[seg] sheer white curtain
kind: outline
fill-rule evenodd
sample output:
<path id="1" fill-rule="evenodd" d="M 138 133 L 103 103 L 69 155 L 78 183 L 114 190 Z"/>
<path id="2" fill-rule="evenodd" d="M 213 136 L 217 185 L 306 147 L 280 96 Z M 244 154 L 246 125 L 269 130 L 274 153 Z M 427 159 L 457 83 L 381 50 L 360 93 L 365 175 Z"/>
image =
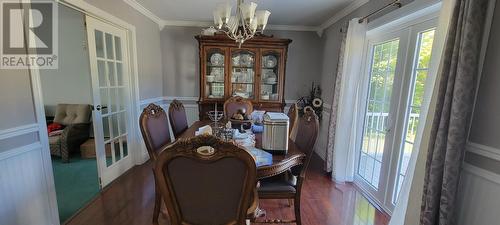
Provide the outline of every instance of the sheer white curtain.
<path id="1" fill-rule="evenodd" d="M 331 111 L 336 114 L 336 121 L 330 121 L 335 123 L 335 134 L 333 146 L 334 151 L 333 162 L 333 172 L 332 177 L 337 182 L 353 181 L 354 177 L 354 166 L 356 149 L 358 148 L 361 132 L 363 119 L 360 104 L 360 94 L 363 93 L 361 89 L 362 77 L 363 73 L 361 65 L 363 60 L 363 55 L 365 43 L 366 27 L 365 23 L 359 23 L 356 17 L 349 22 L 343 58 L 342 78 L 339 89 L 338 104 L 336 108 Z"/>

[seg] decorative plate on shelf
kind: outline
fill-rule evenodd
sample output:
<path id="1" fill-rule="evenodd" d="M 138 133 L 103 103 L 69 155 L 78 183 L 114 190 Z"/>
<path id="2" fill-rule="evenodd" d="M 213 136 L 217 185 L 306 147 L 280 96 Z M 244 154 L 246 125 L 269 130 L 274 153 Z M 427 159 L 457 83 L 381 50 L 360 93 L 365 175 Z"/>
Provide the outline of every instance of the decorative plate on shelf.
<path id="1" fill-rule="evenodd" d="M 265 67 L 270 68 L 274 68 L 277 64 L 277 60 L 275 56 L 271 55 L 264 57 L 264 61 Z"/>
<path id="2" fill-rule="evenodd" d="M 240 64 L 243 66 L 248 66 L 248 67 L 252 66 L 254 61 L 253 56 L 252 56 L 249 54 L 243 54 L 240 59 Z"/>
<path id="3" fill-rule="evenodd" d="M 240 66 L 240 55 L 237 55 L 232 57 L 232 62 L 233 66 Z"/>
<path id="4" fill-rule="evenodd" d="M 222 54 L 218 53 L 214 53 L 210 58 L 210 61 L 212 65 L 217 66 L 222 66 L 224 61 L 224 56 Z"/>

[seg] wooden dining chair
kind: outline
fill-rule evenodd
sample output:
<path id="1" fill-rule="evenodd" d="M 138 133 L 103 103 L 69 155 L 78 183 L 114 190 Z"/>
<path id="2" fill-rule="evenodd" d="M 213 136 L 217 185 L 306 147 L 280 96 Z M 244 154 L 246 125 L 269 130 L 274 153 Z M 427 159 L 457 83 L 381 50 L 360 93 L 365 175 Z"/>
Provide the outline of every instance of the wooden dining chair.
<path id="1" fill-rule="evenodd" d="M 224 113 L 225 117 L 229 119 L 230 118 L 241 109 L 242 111 L 243 109 L 246 115 L 250 115 L 253 111 L 253 106 L 252 102 L 243 98 L 239 96 L 234 96 L 225 101 L 224 106 Z"/>
<path id="2" fill-rule="evenodd" d="M 254 159 L 246 150 L 231 143 L 222 141 L 214 136 L 202 135 L 192 138 L 179 140 L 165 151 L 160 154 L 155 169 L 157 183 L 163 196 L 169 214 L 170 224 L 174 225 L 195 224 L 216 224 L 223 225 L 236 224 L 241 225 L 246 223 L 247 214 L 257 208 L 257 197 L 255 193 L 257 183 L 256 178 L 256 165 Z"/>
<path id="3" fill-rule="evenodd" d="M 298 111 L 298 107 L 296 103 L 293 103 L 290 107 L 287 114 L 289 118 L 289 136 L 292 141 L 296 141 L 295 140 L 297 133 L 297 127 L 299 118 Z"/>
<path id="4" fill-rule="evenodd" d="M 154 165 L 158 158 L 159 153 L 163 151 L 171 142 L 170 132 L 169 130 L 167 114 L 165 112 L 160 106 L 153 104 L 149 104 L 143 111 L 140 116 L 139 122 L 140 124 L 140 129 L 149 155 Z M 153 214 L 153 224 L 157 224 L 161 208 L 161 195 L 158 186 L 155 181 L 155 204 Z M 153 171 L 154 174 L 154 168 Z"/>
<path id="5" fill-rule="evenodd" d="M 177 139 L 184 131 L 188 129 L 188 125 L 186 113 L 183 104 L 179 101 L 175 99 L 174 99 L 170 104 L 168 111 L 169 118 L 171 127 L 175 138 Z"/>
<path id="6" fill-rule="evenodd" d="M 259 199 L 284 199 L 293 200 L 295 215 L 295 220 L 272 219 L 263 221 L 263 223 L 294 223 L 301 225 L 301 219 L 300 204 L 302 187 L 306 177 L 306 172 L 313 154 L 313 148 L 317 138 L 319 130 L 319 124 L 318 119 L 314 111 L 306 111 L 303 116 L 298 119 L 297 123 L 298 129 L 295 143 L 298 148 L 303 154 L 292 157 L 283 161 L 276 165 L 268 166 L 270 170 L 274 170 L 271 177 L 268 177 L 260 180 L 260 186 L 258 190 Z M 262 168 L 258 170 L 266 170 L 267 168 Z"/>

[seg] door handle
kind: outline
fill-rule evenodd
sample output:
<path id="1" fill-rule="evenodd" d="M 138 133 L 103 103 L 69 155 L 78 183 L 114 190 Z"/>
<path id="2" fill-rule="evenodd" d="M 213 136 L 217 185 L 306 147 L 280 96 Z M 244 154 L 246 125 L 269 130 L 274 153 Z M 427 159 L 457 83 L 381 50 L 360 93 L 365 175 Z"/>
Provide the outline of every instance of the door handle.
<path id="1" fill-rule="evenodd" d="M 392 123 L 391 122 L 389 117 L 387 117 L 384 122 L 385 130 L 386 134 L 387 133 L 391 132 L 391 127 L 390 127 Z"/>
<path id="2" fill-rule="evenodd" d="M 92 110 L 95 111 L 93 110 L 100 111 L 102 107 L 100 106 L 102 105 L 96 105 L 98 106 L 91 105 Z"/>
<path id="3" fill-rule="evenodd" d="M 97 105 L 98 106 L 91 105 L 91 108 L 94 112 L 94 110 L 99 111 L 101 111 L 102 109 L 106 109 L 109 107 L 105 106 Z"/>

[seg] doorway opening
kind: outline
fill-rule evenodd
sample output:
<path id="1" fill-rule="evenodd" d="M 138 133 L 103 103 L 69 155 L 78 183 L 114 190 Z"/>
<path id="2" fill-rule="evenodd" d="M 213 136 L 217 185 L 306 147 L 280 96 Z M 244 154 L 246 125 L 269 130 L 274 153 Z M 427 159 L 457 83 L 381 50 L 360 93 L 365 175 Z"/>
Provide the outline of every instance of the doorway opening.
<path id="1" fill-rule="evenodd" d="M 132 88 L 130 75 L 132 70 L 129 64 L 129 37 L 126 30 L 90 16 L 74 7 L 58 3 L 59 27 L 59 65 L 57 69 L 47 70 L 39 70 L 40 84 L 46 121 L 53 170 L 60 223 L 66 222 L 88 203 L 107 185 L 131 168 L 134 164 L 130 145 L 136 146 L 133 122 L 134 108 L 133 93 L 137 92 Z"/>
<path id="2" fill-rule="evenodd" d="M 356 158 L 355 182 L 371 199 L 388 212 L 392 212 L 396 204 L 404 180 L 406 176 L 406 172 L 417 136 L 417 130 L 424 100 L 424 92 L 427 79 L 437 21 L 433 18 L 391 31 L 367 35 L 365 58 L 365 79 L 364 84 L 365 94 L 365 110 L 363 114 L 364 119 L 362 136 Z"/>
<path id="3" fill-rule="evenodd" d="M 91 105 L 93 104 L 88 50 L 86 44 L 85 16 L 80 12 L 60 4 L 58 8 L 59 22 L 59 65 L 58 69 L 48 70 L 40 70 L 40 77 L 49 141 L 60 221 L 62 223 L 67 220 L 81 208 L 93 199 L 100 191 L 93 130 Z"/>

